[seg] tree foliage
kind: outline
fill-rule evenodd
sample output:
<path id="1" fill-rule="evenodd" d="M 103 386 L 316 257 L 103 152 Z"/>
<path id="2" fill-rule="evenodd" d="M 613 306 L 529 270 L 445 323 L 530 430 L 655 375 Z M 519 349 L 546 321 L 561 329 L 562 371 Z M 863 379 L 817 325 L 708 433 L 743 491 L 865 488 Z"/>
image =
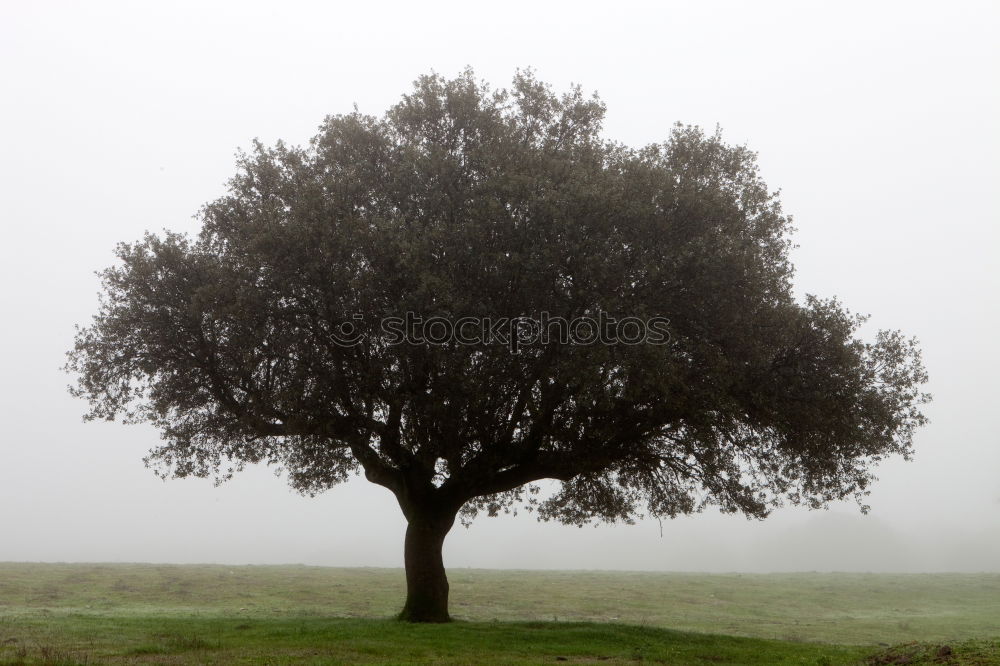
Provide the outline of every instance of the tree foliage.
<path id="1" fill-rule="evenodd" d="M 868 343 L 858 336 L 862 319 L 834 300 L 793 297 L 789 218 L 758 173 L 754 153 L 697 128 L 675 125 L 665 142 L 634 149 L 602 138 L 604 104 L 576 88 L 559 96 L 528 72 L 517 73 L 510 90 L 493 90 L 467 72 L 452 80 L 426 75 L 381 118 L 356 112 L 327 118 L 308 147 L 260 146 L 242 156 L 226 195 L 204 206 L 197 237 L 166 233 L 118 246 L 119 263 L 103 272 L 103 302 L 92 324 L 80 330 L 68 366 L 80 376 L 75 392 L 91 401 L 89 417 L 153 423 L 164 438 L 147 460 L 167 476 L 227 476 L 247 463 L 279 464 L 297 490 L 316 494 L 359 473 L 393 491 L 410 521 L 429 511 L 495 514 L 527 500 L 545 518 L 574 523 L 677 516 L 710 505 L 760 518 L 782 502 L 816 506 L 868 492 L 876 463 L 890 455 L 910 456 L 914 430 L 922 424 L 925 374 L 916 343 L 897 332 L 881 332 Z M 513 352 L 499 344 L 393 344 L 379 322 L 408 312 L 445 318 L 556 315 L 568 319 L 600 313 L 669 319 L 670 344 L 537 344 Z M 531 484 L 546 478 L 561 482 L 553 495 L 534 495 Z M 358 345 L 339 344 L 346 321 L 365 335 Z"/>

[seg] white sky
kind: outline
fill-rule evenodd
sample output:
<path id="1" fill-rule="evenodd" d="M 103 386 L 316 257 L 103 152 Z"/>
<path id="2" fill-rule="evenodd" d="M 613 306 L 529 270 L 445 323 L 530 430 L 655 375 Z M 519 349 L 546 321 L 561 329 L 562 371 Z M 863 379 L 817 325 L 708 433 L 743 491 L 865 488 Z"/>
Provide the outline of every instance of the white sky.
<path id="1" fill-rule="evenodd" d="M 222 489 L 198 480 L 160 482 L 140 462 L 159 437 L 150 428 L 80 422 L 84 405 L 65 394 L 69 378 L 59 371 L 76 323 L 85 323 L 96 308 L 96 271 L 112 262 L 115 242 L 138 239 L 145 230 L 195 230 L 192 214 L 221 193 L 234 168 L 234 152 L 255 138 L 305 143 L 327 113 L 385 111 L 422 73 L 456 74 L 467 64 L 496 86 L 507 86 L 516 67 L 532 66 L 558 89 L 575 82 L 600 93 L 608 106 L 606 136 L 635 145 L 664 140 L 673 121 L 722 127 L 727 140 L 757 149 L 764 174 L 796 219 L 798 292 L 840 297 L 855 311 L 872 313 L 874 327 L 898 328 L 921 338 L 936 400 L 927 412 L 934 422 L 917 436 L 917 461 L 884 465 L 866 518 L 848 503 L 825 513 L 784 510 L 762 523 L 710 513 L 663 523 L 625 527 L 575 528 L 538 524 L 531 518 L 480 520 L 468 531 L 456 526 L 445 547 L 447 566 L 717 570 L 1000 570 L 1000 442 L 996 388 L 1000 365 L 997 346 L 1000 152 L 1000 5 L 992 2 L 502 3 L 189 3 L 35 2 L 8 0 L 0 5 L 0 345 L 0 560 L 226 562 L 401 566 L 403 520 L 389 492 L 358 479 L 315 499 L 298 497 L 266 469 L 253 469 Z"/>

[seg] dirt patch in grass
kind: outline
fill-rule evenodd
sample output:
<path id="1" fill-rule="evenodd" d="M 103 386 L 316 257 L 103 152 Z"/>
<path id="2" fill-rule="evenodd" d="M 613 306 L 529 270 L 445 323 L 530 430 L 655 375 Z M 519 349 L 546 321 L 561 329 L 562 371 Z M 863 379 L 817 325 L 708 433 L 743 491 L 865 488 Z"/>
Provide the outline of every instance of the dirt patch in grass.
<path id="1" fill-rule="evenodd" d="M 911 642 L 891 647 L 868 658 L 865 663 L 869 666 L 924 666 L 935 664 L 962 666 L 984 666 L 1000 664 L 1000 641 L 963 641 L 963 642 L 943 644 Z"/>

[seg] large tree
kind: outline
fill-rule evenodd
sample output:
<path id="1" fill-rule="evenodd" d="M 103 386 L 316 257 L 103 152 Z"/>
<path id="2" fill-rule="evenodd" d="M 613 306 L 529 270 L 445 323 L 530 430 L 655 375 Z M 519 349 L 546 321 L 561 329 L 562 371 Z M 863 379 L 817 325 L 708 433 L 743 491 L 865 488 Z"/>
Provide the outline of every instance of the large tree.
<path id="1" fill-rule="evenodd" d="M 575 524 L 682 515 L 709 505 L 759 518 L 784 502 L 820 507 L 847 497 L 864 500 L 876 463 L 890 455 L 910 456 L 926 378 L 914 340 L 883 331 L 864 342 L 857 331 L 863 321 L 834 300 L 796 299 L 791 290 L 790 221 L 758 174 L 754 153 L 693 127 L 675 126 L 664 143 L 634 149 L 601 138 L 604 104 L 575 88 L 559 96 L 529 73 L 518 73 L 510 90 L 492 90 L 468 72 L 452 80 L 426 75 L 381 118 L 355 113 L 328 117 L 308 147 L 261 146 L 242 156 L 226 195 L 203 207 L 198 237 L 168 233 L 117 246 L 118 264 L 104 271 L 101 309 L 89 326 L 80 330 L 67 367 L 80 375 L 74 391 L 91 402 L 88 417 L 152 423 L 164 439 L 146 460 L 163 475 L 227 477 L 250 462 L 280 465 L 295 489 L 314 495 L 358 473 L 393 492 L 405 516 L 406 620 L 447 621 L 448 585 L 442 558 L 442 542 L 455 521 L 526 505 L 541 517 Z M 521 324 L 544 314 L 570 322 L 606 316 L 667 324 L 669 335 L 634 345 L 621 340 L 540 340 Z M 417 324 L 434 316 L 441 322 L 516 321 L 513 338 L 500 327 L 472 339 L 419 339 Z M 540 493 L 536 481 L 556 480 Z"/>

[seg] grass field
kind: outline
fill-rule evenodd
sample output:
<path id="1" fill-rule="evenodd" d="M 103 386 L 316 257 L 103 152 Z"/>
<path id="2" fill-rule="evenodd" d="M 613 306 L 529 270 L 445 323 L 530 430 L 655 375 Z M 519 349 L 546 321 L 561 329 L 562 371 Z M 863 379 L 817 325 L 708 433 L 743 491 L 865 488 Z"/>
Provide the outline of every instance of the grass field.
<path id="1" fill-rule="evenodd" d="M 402 571 L 391 569 L 344 569 L 297 566 L 199 566 L 95 564 L 0 564 L 0 663 L 158 663 L 162 664 L 241 663 L 464 663 L 651 662 L 685 664 L 852 664 L 872 657 L 879 663 L 1000 663 L 1000 574 L 869 575 L 847 574 L 718 575 L 641 573 L 451 570 L 452 613 L 460 621 L 446 626 L 409 626 L 389 619 L 401 604 L 405 587 Z"/>

